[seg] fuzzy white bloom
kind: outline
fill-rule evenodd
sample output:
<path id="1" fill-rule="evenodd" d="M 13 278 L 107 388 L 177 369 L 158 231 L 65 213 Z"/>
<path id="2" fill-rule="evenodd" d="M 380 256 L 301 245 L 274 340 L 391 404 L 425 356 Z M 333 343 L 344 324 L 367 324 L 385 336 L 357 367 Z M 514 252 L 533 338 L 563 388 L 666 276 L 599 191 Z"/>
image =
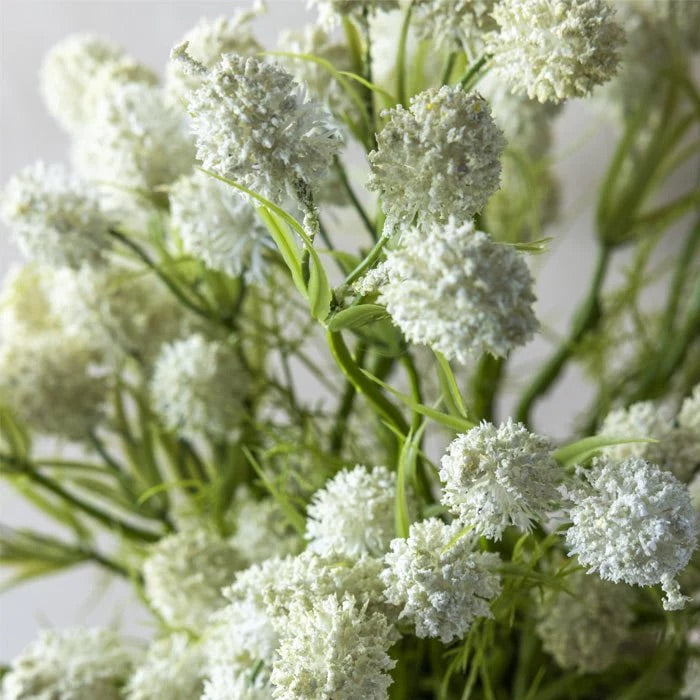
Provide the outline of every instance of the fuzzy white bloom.
<path id="1" fill-rule="evenodd" d="M 496 0 L 413 0 L 413 13 L 412 20 L 417 34 L 420 38 L 461 47 L 463 42 L 474 40 L 478 41 L 481 37 L 481 33 L 493 29 L 494 24 L 491 14 Z"/>
<path id="2" fill-rule="evenodd" d="M 583 673 L 596 673 L 602 671 L 615 661 L 619 645 L 629 636 L 629 626 L 634 616 L 630 608 L 630 589 L 623 585 L 603 581 L 596 576 L 590 576 L 581 571 L 577 571 L 561 581 L 567 590 L 547 590 L 537 610 L 538 620 L 536 628 L 544 649 L 554 657 L 560 667 L 565 669 L 574 668 Z"/>
<path id="3" fill-rule="evenodd" d="M 37 639 L 25 648 L 23 652 L 12 661 L 10 669 L 4 677 L 2 684 L 2 699 L 7 700 L 118 700 L 122 697 L 120 688 L 127 679 L 132 663 L 132 655 L 126 651 L 118 637 L 110 630 L 91 628 L 70 628 L 61 631 L 43 630 Z"/>
<path id="4" fill-rule="evenodd" d="M 182 113 L 167 106 L 159 88 L 141 83 L 128 83 L 115 86 L 98 101 L 94 117 L 75 144 L 74 160 L 81 175 L 106 187 L 115 198 L 120 196 L 120 190 L 141 190 L 149 192 L 157 187 L 169 184 L 182 175 L 191 172 L 194 161 L 194 148 L 186 128 L 186 122 Z"/>
<path id="5" fill-rule="evenodd" d="M 296 553 L 300 548 L 302 540 L 290 526 L 281 507 L 273 498 L 256 499 L 247 487 L 241 485 L 236 492 L 233 505 L 235 532 L 228 540 L 249 564 L 260 562 L 270 558 Z"/>
<path id="6" fill-rule="evenodd" d="M 34 335 L 19 334 L 7 337 L 0 346 L 0 396 L 28 426 L 39 432 L 75 441 L 86 440 L 103 415 L 103 404 L 107 389 L 106 379 L 94 372 L 94 363 L 97 358 L 93 348 L 83 343 L 82 339 L 68 337 L 59 331 L 47 331 Z"/>
<path id="7" fill-rule="evenodd" d="M 509 85 L 512 90 L 543 102 L 547 101 L 558 102 L 567 98 L 585 96 L 597 85 L 601 84 L 613 77 L 619 62 L 619 50 L 624 40 L 624 32 L 613 19 L 614 12 L 604 0 L 504 0 L 494 5 L 493 16 L 500 26 L 500 31 L 493 34 L 488 46 L 497 75 Z"/>
<path id="8" fill-rule="evenodd" d="M 500 560 L 497 554 L 472 551 L 473 539 L 467 536 L 459 537 L 462 525 L 456 521 L 449 526 L 434 517 L 411 525 L 408 539 L 393 539 L 390 551 L 384 558 L 386 567 L 381 576 L 386 588 L 385 594 L 388 601 L 401 607 L 399 618 L 415 625 L 416 635 L 421 638 L 437 637 L 445 644 L 464 636 L 475 618 L 491 616 L 489 602 L 500 593 L 501 586 L 499 576 L 487 569 L 498 565 Z"/>
<path id="9" fill-rule="evenodd" d="M 202 671 L 203 657 L 201 647 L 191 642 L 186 634 L 179 633 L 157 640 L 152 643 L 143 659 L 132 674 L 124 691 L 125 700 L 188 700 L 199 697 L 202 691 Z"/>
<path id="10" fill-rule="evenodd" d="M 188 107 L 197 144 L 197 155 L 205 168 L 236 182 L 277 203 L 283 202 L 287 193 L 304 201 L 303 190 L 316 185 L 323 176 L 341 145 L 341 137 L 329 114 L 321 104 L 306 97 L 304 91 L 285 70 L 255 58 L 228 54 L 203 78 L 201 86 L 190 96 Z"/>
<path id="11" fill-rule="evenodd" d="M 320 700 L 382 700 L 387 697 L 387 690 L 392 681 L 388 673 L 397 663 L 386 653 L 395 640 L 394 631 L 385 617 L 378 612 L 370 613 L 349 594 L 341 598 L 331 595 L 315 601 L 311 609 L 297 600 L 292 603 L 271 675 L 273 697 L 279 700 L 297 700 L 301 698 L 314 698 Z"/>
<path id="12" fill-rule="evenodd" d="M 673 412 L 668 406 L 652 401 L 637 402 L 626 409 L 622 408 L 611 411 L 605 418 L 599 431 L 600 435 L 624 438 L 650 438 L 660 441 L 655 443 L 645 442 L 628 443 L 606 447 L 604 453 L 612 459 L 620 461 L 630 457 L 642 458 L 658 465 L 663 469 L 673 472 L 680 480 L 685 481 L 691 476 L 696 466 L 700 461 L 700 433 L 684 426 L 676 425 Z"/>
<path id="13" fill-rule="evenodd" d="M 181 237 L 183 251 L 201 260 L 209 267 L 223 272 L 234 277 L 244 275 L 248 281 L 261 282 L 264 278 L 264 249 L 270 245 L 267 231 L 258 218 L 254 208 L 236 189 L 201 172 L 197 171 L 176 181 L 170 189 L 171 227 Z"/>
<path id="14" fill-rule="evenodd" d="M 201 700 L 272 700 L 272 690 L 259 676 L 252 681 L 250 671 L 240 674 L 236 674 L 229 668 L 225 666 L 216 666 L 211 672 L 204 685 L 204 692 L 201 696 Z"/>
<path id="15" fill-rule="evenodd" d="M 111 245 L 109 234 L 110 221 L 104 214 L 96 197 L 83 182 L 71 173 L 63 165 L 38 162 L 25 168 L 9 180 L 0 199 L 0 214 L 12 233 L 23 254 L 28 258 L 54 266 L 67 266 L 76 268 L 84 264 L 95 265 L 104 262 L 104 257 Z"/>
<path id="16" fill-rule="evenodd" d="M 535 300 L 532 277 L 522 256 L 511 246 L 494 242 L 486 233 L 475 231 L 472 222 L 460 224 L 451 218 L 444 224 L 435 223 L 425 230 L 417 226 L 404 233 L 399 247 L 387 253 L 387 260 L 384 266 L 388 281 L 380 290 L 379 301 L 385 305 L 394 322 L 411 342 L 425 344 L 441 352 L 448 358 L 464 363 L 474 355 L 484 352 L 505 357 L 512 348 L 527 342 L 539 327 L 531 306 Z"/>
<path id="17" fill-rule="evenodd" d="M 682 608 L 683 600 L 673 579 L 687 564 L 696 546 L 700 520 L 692 505 L 688 489 L 669 472 L 639 458 L 631 458 L 621 462 L 599 460 L 584 474 L 586 482 L 572 494 L 574 502 L 570 515 L 573 524 L 565 534 L 571 555 L 577 555 L 580 562 L 591 572 L 597 571 L 603 579 L 648 587 L 661 582 L 666 594 L 663 605 L 668 609 Z"/>
<path id="18" fill-rule="evenodd" d="M 487 421 L 452 440 L 441 460 L 440 478 L 443 483 L 441 502 L 461 520 L 463 526 L 473 526 L 476 533 L 499 541 L 506 527 L 512 525 L 525 533 L 531 530 L 533 521 L 541 521 L 559 498 L 558 486 L 561 470 L 553 456 L 554 445 L 547 439 L 529 432 L 524 425 L 509 420 L 497 427 Z"/>
<path id="19" fill-rule="evenodd" d="M 254 55 L 265 50 L 253 34 L 251 23 L 260 12 L 255 8 L 253 10 L 237 11 L 230 16 L 221 16 L 215 19 L 203 18 L 181 38 L 178 44 L 187 42 L 189 55 L 196 61 L 208 69 L 213 68 L 224 54 L 234 53 L 246 56 Z M 165 71 L 165 90 L 168 100 L 185 106 L 189 94 L 197 88 L 201 81 L 200 77 L 188 70 L 187 66 L 178 61 L 169 61 Z"/>
<path id="20" fill-rule="evenodd" d="M 152 547 L 143 565 L 144 589 L 148 601 L 169 626 L 199 632 L 204 629 L 211 614 L 225 606 L 226 600 L 220 590 L 230 584 L 241 565 L 240 557 L 230 544 L 203 528 L 185 531 L 163 538 Z"/>
<path id="21" fill-rule="evenodd" d="M 150 387 L 154 408 L 168 428 L 189 439 L 195 439 L 202 435 L 208 435 L 216 439 L 233 439 L 240 423 L 243 399 L 247 390 L 248 381 L 234 349 L 224 342 L 208 340 L 198 333 L 188 338 L 164 345 L 156 361 Z"/>
<path id="22" fill-rule="evenodd" d="M 308 7 L 317 7 L 319 14 L 319 20 L 322 25 L 331 28 L 338 23 L 343 16 L 354 16 L 357 20 L 362 20 L 365 13 L 371 14 L 378 11 L 388 12 L 399 7 L 399 0 L 308 0 Z"/>
<path id="23" fill-rule="evenodd" d="M 700 436 L 700 383 L 694 387 L 692 394 L 684 399 L 677 417 L 678 423 L 681 428 L 689 432 L 695 432 L 696 436 Z"/>
<path id="24" fill-rule="evenodd" d="M 483 208 L 487 200 L 499 187 L 501 168 L 500 159 L 505 143 L 502 133 L 492 118 L 488 103 L 477 93 L 467 93 L 459 86 L 444 86 L 439 89 L 429 89 L 411 98 L 409 109 L 398 106 L 382 114 L 388 120 L 377 136 L 378 149 L 369 154 L 371 173 L 367 188 L 381 193 L 383 209 L 391 219 L 409 222 L 417 215 L 419 222 L 446 221 L 451 214 L 460 219 L 468 219 Z"/>
<path id="25" fill-rule="evenodd" d="M 0 331 L 5 338 L 20 334 L 34 334 L 57 329 L 57 321 L 52 312 L 51 304 L 44 285 L 45 278 L 54 274 L 53 268 L 32 264 L 20 266 L 12 266 L 3 279 L 0 291 Z"/>
<path id="26" fill-rule="evenodd" d="M 335 551 L 356 558 L 363 553 L 379 556 L 385 553 L 395 533 L 394 507 L 396 499 L 396 474 L 381 466 L 370 470 L 359 465 L 354 468 L 342 470 L 326 483 L 323 489 L 316 492 L 307 510 L 306 537 L 309 541 L 309 550 L 322 554 Z"/>

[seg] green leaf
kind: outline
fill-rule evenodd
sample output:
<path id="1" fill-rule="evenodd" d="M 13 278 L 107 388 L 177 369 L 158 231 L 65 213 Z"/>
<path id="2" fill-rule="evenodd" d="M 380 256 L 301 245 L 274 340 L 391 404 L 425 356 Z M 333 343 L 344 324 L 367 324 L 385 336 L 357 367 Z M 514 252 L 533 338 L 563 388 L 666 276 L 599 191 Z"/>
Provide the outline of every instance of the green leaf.
<path id="1" fill-rule="evenodd" d="M 397 484 L 395 507 L 395 525 L 397 537 L 404 538 L 408 537 L 410 525 L 410 516 L 406 486 L 408 480 L 415 481 L 415 474 L 417 458 L 420 451 L 420 443 L 427 423 L 423 423 L 415 433 L 411 430 L 404 440 L 398 461 Z"/>
<path id="2" fill-rule="evenodd" d="M 284 226 L 280 226 L 277 220 L 271 212 L 266 207 L 257 207 L 257 211 L 261 219 L 265 224 L 282 257 L 290 272 L 294 285 L 301 294 L 306 295 L 306 286 L 303 279 L 301 264 L 301 257 L 296 245 L 294 238 Z"/>
<path id="3" fill-rule="evenodd" d="M 159 493 L 166 492 L 176 488 L 186 487 L 184 488 L 194 487 L 200 489 L 204 488 L 203 482 L 197 479 L 181 479 L 173 481 L 158 484 L 148 489 L 141 494 L 137 501 L 137 505 L 142 505 Z"/>
<path id="4" fill-rule="evenodd" d="M 467 412 L 463 400 L 449 362 L 440 352 L 435 351 L 434 354 L 437 360 L 438 376 L 442 390 L 446 399 L 446 404 L 450 413 L 467 419 Z"/>
<path id="5" fill-rule="evenodd" d="M 312 261 L 311 260 L 309 283 L 307 292 L 312 317 L 322 323 L 324 323 L 329 314 L 332 297 L 332 290 L 324 268 L 317 253 L 312 246 L 309 250 Z"/>
<path id="6" fill-rule="evenodd" d="M 571 467 L 578 463 L 583 462 L 605 447 L 622 444 L 639 443 L 655 443 L 659 441 L 651 438 L 637 437 L 618 437 L 598 435 L 585 438 L 564 446 L 554 452 L 554 458 L 564 467 Z"/>
<path id="7" fill-rule="evenodd" d="M 363 304 L 344 309 L 334 314 L 328 321 L 327 328 L 332 331 L 338 331 L 344 329 L 350 330 L 359 328 L 368 324 L 389 317 L 385 307 L 373 304 Z"/>
<path id="8" fill-rule="evenodd" d="M 360 75 L 349 71 L 338 71 L 339 75 L 345 76 L 353 80 L 358 82 L 370 90 L 378 94 L 384 98 L 387 104 L 386 107 L 393 107 L 397 102 L 397 98 L 387 91 L 376 84 L 369 81 Z"/>

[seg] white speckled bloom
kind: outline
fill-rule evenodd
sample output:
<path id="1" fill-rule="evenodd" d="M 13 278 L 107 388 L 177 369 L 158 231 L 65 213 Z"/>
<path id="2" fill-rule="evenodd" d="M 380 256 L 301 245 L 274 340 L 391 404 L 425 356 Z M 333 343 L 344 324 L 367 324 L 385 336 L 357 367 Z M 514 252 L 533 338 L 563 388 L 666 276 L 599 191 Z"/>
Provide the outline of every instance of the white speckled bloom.
<path id="1" fill-rule="evenodd" d="M 132 655 L 126 651 L 118 637 L 110 630 L 91 628 L 71 628 L 63 630 L 44 630 L 12 663 L 2 682 L 2 700 L 52 699 L 71 700 L 121 700 L 121 685 L 126 681 L 132 665 Z"/>
<path id="2" fill-rule="evenodd" d="M 384 556 L 385 568 L 381 576 L 386 588 L 385 595 L 389 602 L 400 607 L 399 620 L 405 620 L 415 625 L 415 633 L 420 638 L 435 637 L 446 643 L 463 637 L 476 617 L 491 617 L 489 602 L 499 594 L 501 588 L 499 576 L 487 569 L 497 566 L 500 561 L 498 554 L 472 551 L 473 541 L 469 536 L 459 537 L 462 526 L 457 520 L 449 526 L 434 517 L 411 525 L 408 539 L 393 539 L 389 553 Z"/>
<path id="3" fill-rule="evenodd" d="M 524 532 L 531 531 L 533 521 L 541 521 L 559 498 L 557 488 L 561 470 L 552 455 L 554 447 L 549 440 L 529 432 L 524 425 L 509 420 L 497 427 L 485 422 L 452 441 L 441 461 L 440 478 L 443 484 L 441 502 L 461 520 L 463 526 L 473 526 L 476 533 L 498 540 L 510 524 Z"/>
<path id="4" fill-rule="evenodd" d="M 614 75 L 619 62 L 619 50 L 624 40 L 624 32 L 613 20 L 614 12 L 604 0 L 503 0 L 494 6 L 493 15 L 501 29 L 493 33 L 487 49 L 492 55 L 492 63 L 499 77 L 507 83 L 514 92 L 526 94 L 533 99 L 556 102 L 569 98 L 587 95 L 594 86 L 604 83 Z"/>
<path id="5" fill-rule="evenodd" d="M 505 143 L 502 133 L 492 118 L 488 103 L 478 93 L 467 93 L 459 86 L 426 90 L 411 98 L 409 109 L 398 106 L 382 114 L 388 120 L 377 136 L 377 149 L 369 154 L 371 173 L 367 187 L 381 194 L 383 207 L 389 219 L 411 222 L 416 215 L 419 222 L 446 221 L 451 214 L 462 220 L 470 218 L 484 207 L 488 199 L 499 187 L 501 167 L 500 159 Z"/>
<path id="6" fill-rule="evenodd" d="M 111 247 L 109 232 L 111 222 L 103 212 L 96 197 L 81 180 L 67 170 L 63 165 L 39 162 L 25 168 L 10 179 L 3 192 L 0 201 L 0 212 L 24 255 L 28 258 L 54 266 L 67 266 L 77 268 L 84 264 L 100 264 Z"/>
<path id="7" fill-rule="evenodd" d="M 603 579 L 648 587 L 661 582 L 667 595 L 663 605 L 668 609 L 682 608 L 682 598 L 673 579 L 687 564 L 696 546 L 699 530 L 699 518 L 692 506 L 688 489 L 669 472 L 639 458 L 631 458 L 622 462 L 598 461 L 584 474 L 586 482 L 573 496 L 574 504 L 570 513 L 572 524 L 565 536 L 571 555 L 577 555 L 580 562 L 590 572 L 596 571 Z"/>
<path id="8" fill-rule="evenodd" d="M 404 233 L 399 247 L 387 253 L 387 260 L 383 267 L 387 280 L 380 288 L 379 301 L 385 305 L 394 322 L 411 342 L 425 344 L 462 363 L 482 352 L 503 356 L 532 337 L 539 326 L 531 306 L 535 300 L 532 277 L 523 258 L 513 247 L 495 242 L 486 234 L 475 230 L 471 222 L 459 224 L 452 218 L 444 224 L 434 223 L 426 230 L 416 226 Z"/>

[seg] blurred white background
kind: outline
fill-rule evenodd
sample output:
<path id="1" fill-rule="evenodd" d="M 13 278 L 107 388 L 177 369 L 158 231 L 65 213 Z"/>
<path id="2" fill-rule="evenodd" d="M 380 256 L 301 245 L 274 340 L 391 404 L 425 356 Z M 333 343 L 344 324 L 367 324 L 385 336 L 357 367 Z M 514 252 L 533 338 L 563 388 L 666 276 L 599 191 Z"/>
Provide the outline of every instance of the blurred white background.
<path id="1" fill-rule="evenodd" d="M 14 171 L 40 158 L 50 162 L 68 158 L 68 139 L 47 114 L 39 97 L 37 73 L 44 53 L 67 33 L 87 31 L 108 35 L 138 59 L 161 71 L 173 44 L 202 16 L 216 17 L 247 5 L 239 2 L 130 1 L 0 0 L 0 186 Z M 538 281 L 538 315 L 548 334 L 562 332 L 573 307 L 583 294 L 593 265 L 592 205 L 596 187 L 610 155 L 615 135 L 593 110 L 577 100 L 569 104 L 557 123 L 554 153 L 563 187 L 561 221 L 546 233 L 555 237 L 550 252 L 533 260 Z M 126 585 L 114 582 L 104 591 L 105 579 L 89 566 L 0 593 L 0 662 L 6 662 L 28 643 L 41 625 L 61 627 L 76 624 L 102 624 L 120 620 L 125 633 L 143 636 L 149 625 L 147 615 L 133 599 Z M 571 369 L 536 413 L 536 423 L 555 436 L 565 435 L 571 420 L 588 395 L 580 372 Z M 268 0 L 269 12 L 256 22 L 258 39 L 272 48 L 281 29 L 302 25 L 311 18 L 303 0 Z M 37 517 L 0 483 L 0 522 L 19 526 L 38 525 Z M 5 229 L 0 229 L 0 279 L 19 257 Z M 525 375 L 534 360 L 545 352 L 549 342 L 540 336 L 519 355 L 517 365 Z"/>

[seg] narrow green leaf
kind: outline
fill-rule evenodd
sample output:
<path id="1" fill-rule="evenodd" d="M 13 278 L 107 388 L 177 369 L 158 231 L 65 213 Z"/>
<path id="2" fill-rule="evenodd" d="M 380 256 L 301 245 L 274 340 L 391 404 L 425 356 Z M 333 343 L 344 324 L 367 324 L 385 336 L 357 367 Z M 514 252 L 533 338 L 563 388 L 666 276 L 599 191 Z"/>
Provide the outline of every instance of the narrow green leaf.
<path id="1" fill-rule="evenodd" d="M 362 84 L 365 87 L 383 97 L 387 103 L 387 107 L 393 107 L 397 102 L 397 98 L 387 91 L 376 84 L 369 81 L 360 75 L 349 71 L 338 71 L 339 75 L 347 77 Z"/>
<path id="2" fill-rule="evenodd" d="M 154 496 L 160 493 L 183 487 L 187 488 L 192 487 L 202 489 L 204 486 L 203 482 L 197 479 L 181 479 L 173 481 L 158 484 L 148 489 L 141 494 L 137 501 L 137 505 L 142 505 L 152 498 Z"/>
<path id="3" fill-rule="evenodd" d="M 420 451 L 420 443 L 427 423 L 423 422 L 415 433 L 411 430 L 404 440 L 398 461 L 397 481 L 395 507 L 395 525 L 397 537 L 404 538 L 408 537 L 411 521 L 408 504 L 407 481 L 415 481 L 415 475 L 417 458 Z"/>
<path id="4" fill-rule="evenodd" d="M 332 331 L 338 331 L 344 329 L 356 329 L 375 321 L 389 317 L 385 307 L 373 304 L 363 304 L 344 309 L 333 315 L 328 321 L 327 328 Z"/>
<path id="5" fill-rule="evenodd" d="M 449 410 L 451 407 L 450 413 L 454 414 L 466 419 L 467 413 L 460 391 L 448 360 L 439 352 L 435 351 L 434 354 L 437 360 L 438 374 L 441 387 L 444 393 L 450 399 L 446 402 Z"/>
<path id="6" fill-rule="evenodd" d="M 554 458 L 564 467 L 570 467 L 576 464 L 584 461 L 605 447 L 622 444 L 637 443 L 654 443 L 659 441 L 654 439 L 641 437 L 616 437 L 610 436 L 598 435 L 582 439 L 564 446 L 554 452 Z"/>
<path id="7" fill-rule="evenodd" d="M 312 260 L 310 268 L 310 273 L 308 289 L 308 298 L 312 317 L 322 323 L 324 323 L 329 314 L 332 297 L 332 290 L 326 274 L 325 270 L 315 249 L 311 248 L 309 250 Z"/>
<path id="8" fill-rule="evenodd" d="M 293 238 L 285 227 L 279 226 L 277 221 L 270 211 L 264 207 L 257 207 L 257 211 L 262 221 L 264 222 L 284 261 L 290 271 L 294 285 L 301 294 L 306 295 L 306 288 L 303 279 L 301 264 L 301 258 L 295 242 Z"/>

